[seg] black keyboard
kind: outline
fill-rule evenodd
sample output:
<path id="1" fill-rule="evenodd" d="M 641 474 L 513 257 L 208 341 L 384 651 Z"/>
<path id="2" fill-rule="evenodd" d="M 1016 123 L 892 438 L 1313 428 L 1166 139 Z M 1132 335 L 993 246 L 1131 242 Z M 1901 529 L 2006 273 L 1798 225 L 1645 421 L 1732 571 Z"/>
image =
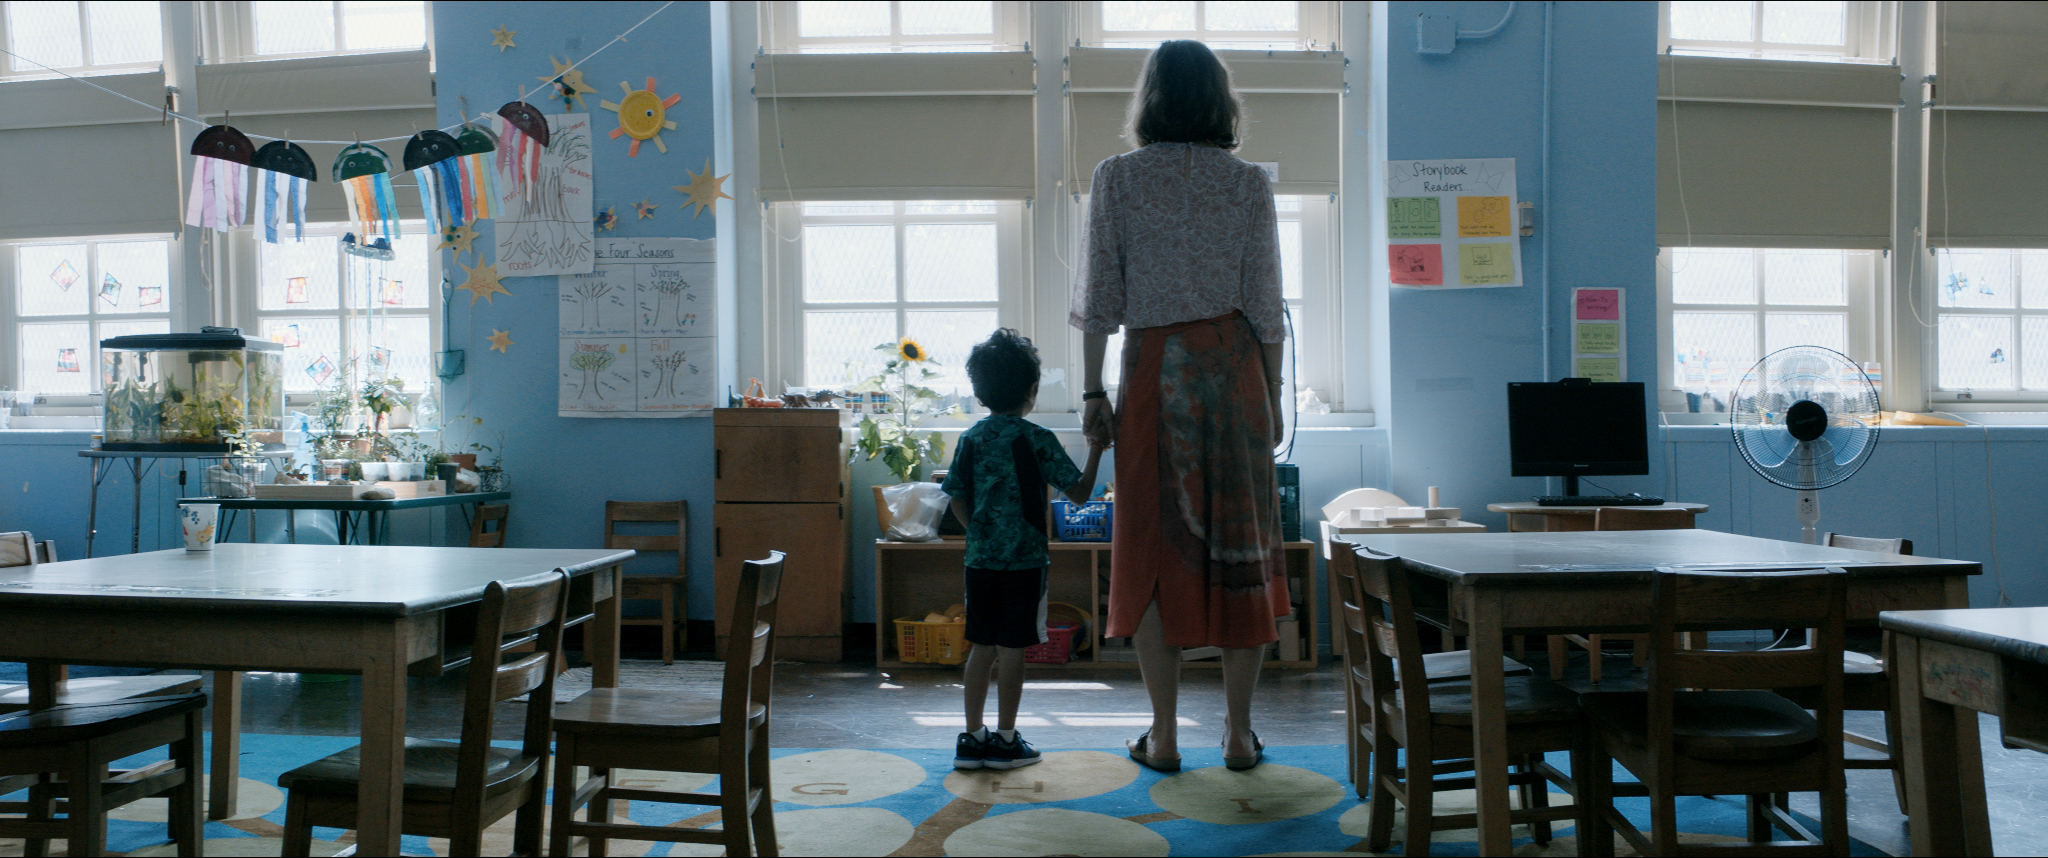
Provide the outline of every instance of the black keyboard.
<path id="1" fill-rule="evenodd" d="M 1621 496 L 1535 496 L 1531 499 L 1540 506 L 1640 506 L 1659 505 L 1666 503 L 1662 497 L 1638 495 Z"/>

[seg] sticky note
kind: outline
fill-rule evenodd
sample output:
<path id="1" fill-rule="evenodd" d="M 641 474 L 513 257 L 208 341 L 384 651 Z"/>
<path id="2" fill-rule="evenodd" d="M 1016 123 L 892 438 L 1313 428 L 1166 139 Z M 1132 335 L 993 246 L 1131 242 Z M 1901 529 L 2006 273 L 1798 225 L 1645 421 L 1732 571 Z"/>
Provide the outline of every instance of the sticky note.
<path id="1" fill-rule="evenodd" d="M 1441 202 L 1439 197 L 1392 197 L 1387 199 L 1388 209 L 1388 238 L 1441 238 Z"/>
<path id="2" fill-rule="evenodd" d="M 1575 319 L 1582 320 L 1610 321 L 1619 319 L 1620 289 L 1577 289 L 1576 296 Z"/>
<path id="3" fill-rule="evenodd" d="M 1509 198 L 1505 196 L 1462 196 L 1457 198 L 1458 228 L 1459 237 L 1510 237 Z"/>
<path id="4" fill-rule="evenodd" d="M 1621 382 L 1620 358 L 1577 358 L 1575 362 L 1574 376 L 1587 378 L 1595 382 Z"/>
<path id="5" fill-rule="evenodd" d="M 1512 245 L 1506 243 L 1473 243 L 1460 245 L 1458 249 L 1459 277 L 1461 285 L 1482 285 L 1511 284 L 1515 282 L 1515 269 Z"/>
<path id="6" fill-rule="evenodd" d="M 1581 353 L 1618 354 L 1620 350 L 1620 325 L 1616 323 L 1581 323 L 1576 325 L 1576 340 L 1575 351 Z"/>
<path id="7" fill-rule="evenodd" d="M 1442 246 L 1437 244 L 1389 245 L 1391 283 L 1399 285 L 1443 285 Z"/>

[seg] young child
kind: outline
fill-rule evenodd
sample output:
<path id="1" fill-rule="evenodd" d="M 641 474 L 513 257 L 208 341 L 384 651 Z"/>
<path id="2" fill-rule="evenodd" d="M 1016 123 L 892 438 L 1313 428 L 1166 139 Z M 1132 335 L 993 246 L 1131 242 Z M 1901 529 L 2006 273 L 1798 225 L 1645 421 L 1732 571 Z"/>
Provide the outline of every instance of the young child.
<path id="1" fill-rule="evenodd" d="M 1091 445 L 1085 470 L 1077 469 L 1052 432 L 1023 419 L 1034 409 L 1041 363 L 1032 341 L 1005 327 L 974 347 L 966 364 L 975 396 L 991 413 L 961 436 L 943 488 L 952 498 L 951 512 L 965 524 L 965 637 L 973 645 L 965 665 L 966 731 L 957 737 L 955 768 L 1010 769 L 1037 763 L 1042 755 L 1014 730 L 1022 692 L 1025 647 L 1044 642 L 1047 607 L 1046 486 L 1059 487 L 1072 502 L 1088 501 L 1103 448 Z M 992 668 L 999 689 L 997 730 L 990 732 L 983 721 Z"/>

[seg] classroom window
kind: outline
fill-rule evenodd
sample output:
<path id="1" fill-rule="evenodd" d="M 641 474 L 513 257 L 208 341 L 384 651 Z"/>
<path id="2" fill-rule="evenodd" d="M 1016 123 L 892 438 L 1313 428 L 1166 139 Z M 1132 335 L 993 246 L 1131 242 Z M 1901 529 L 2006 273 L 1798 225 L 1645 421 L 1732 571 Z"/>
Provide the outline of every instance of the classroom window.
<path id="1" fill-rule="evenodd" d="M 2048 250 L 1944 250 L 1936 251 L 1935 390 L 1966 394 L 1972 391 L 2048 391 Z"/>
<path id="2" fill-rule="evenodd" d="M 98 343 L 119 335 L 168 333 L 174 297 L 170 284 L 170 242 L 163 237 L 105 237 L 48 240 L 8 246 L 7 280 L 0 296 L 10 292 L 5 314 L 12 347 L 4 358 L 12 369 L 0 378 L 0 385 L 47 395 L 85 395 L 98 392 Z"/>
<path id="3" fill-rule="evenodd" d="M 255 242 L 255 275 L 244 301 L 253 303 L 254 335 L 282 344 L 286 392 L 310 395 L 346 375 L 355 379 L 398 377 L 407 392 L 422 392 L 432 378 L 432 360 L 438 337 L 432 321 L 440 306 L 439 278 L 423 222 L 403 222 L 404 235 L 394 243 L 395 258 L 386 262 L 343 253 L 341 239 L 353 224 L 308 224 L 305 241 Z"/>
<path id="4" fill-rule="evenodd" d="M 782 249 L 783 281 L 794 288 L 786 329 L 797 333 L 784 347 L 782 379 L 791 385 L 840 391 L 878 372 L 887 358 L 873 349 L 878 344 L 913 338 L 932 355 L 939 376 L 927 385 L 943 393 L 972 397 L 964 366 L 970 348 L 1001 326 L 1018 327 L 1014 308 L 1020 290 L 1022 202 L 962 201 L 807 202 L 774 206 L 769 215 L 782 235 L 797 239 Z"/>
<path id="5" fill-rule="evenodd" d="M 1023 49 L 1024 3 L 983 0 L 800 0 L 770 3 L 767 10 L 765 39 L 772 48 L 803 53 L 947 52 L 979 52 Z"/>
<path id="6" fill-rule="evenodd" d="M 1825 61 L 1890 60 L 1895 2 L 1816 2 L 1812 0 L 1665 0 L 1660 15 L 1660 49 L 1682 54 L 1777 59 L 1800 59 Z"/>
<path id="7" fill-rule="evenodd" d="M 1265 0 L 1107 0 L 1082 5 L 1084 41 L 1095 46 L 1152 49 L 1163 41 L 1175 39 L 1199 40 L 1218 50 L 1307 50 L 1330 47 L 1334 25 L 1334 4 L 1311 2 L 1272 2 Z"/>
<path id="8" fill-rule="evenodd" d="M 1659 277 L 1668 330 L 1660 339 L 1668 344 L 1662 368 L 1668 386 L 1685 394 L 1685 411 L 1726 412 L 1735 386 L 1759 359 L 1780 349 L 1802 345 L 1820 346 L 1842 353 L 1859 363 L 1872 360 L 1869 312 L 1878 255 L 1872 251 L 1721 248 L 1668 248 L 1660 254 Z"/>
<path id="9" fill-rule="evenodd" d="M 327 0 L 318 3 L 299 0 L 237 0 L 212 7 L 217 30 L 217 54 L 229 58 L 274 58 L 421 49 L 429 43 L 430 8 L 423 0 Z"/>
<path id="10" fill-rule="evenodd" d="M 162 62 L 162 31 L 159 3 L 154 0 L 21 1 L 0 3 L 0 43 L 28 61 L 0 54 L 0 75 L 43 75 L 54 69 L 72 73 L 147 68 Z"/>

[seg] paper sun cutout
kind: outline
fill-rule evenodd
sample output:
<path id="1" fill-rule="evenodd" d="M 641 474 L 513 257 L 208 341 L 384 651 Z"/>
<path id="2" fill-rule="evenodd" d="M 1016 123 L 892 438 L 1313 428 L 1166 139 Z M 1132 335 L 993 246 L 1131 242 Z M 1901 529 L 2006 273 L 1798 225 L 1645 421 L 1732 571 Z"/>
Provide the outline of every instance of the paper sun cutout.
<path id="1" fill-rule="evenodd" d="M 693 219 L 701 214 L 705 207 L 709 207 L 716 215 L 716 202 L 719 198 L 735 199 L 722 190 L 722 183 L 731 176 L 716 177 L 712 176 L 711 163 L 707 157 L 705 171 L 701 174 L 685 170 L 691 181 L 687 186 L 671 186 L 675 189 L 689 196 L 684 205 L 693 205 L 697 208 L 693 215 Z"/>
<path id="2" fill-rule="evenodd" d="M 441 241 L 435 250 L 441 250 L 453 248 L 459 256 L 464 253 L 474 252 L 473 242 L 481 235 L 467 225 L 455 225 L 444 228 L 441 232 Z"/>
<path id="3" fill-rule="evenodd" d="M 493 329 L 492 335 L 486 338 L 491 342 L 490 349 L 502 352 L 509 353 L 509 346 L 515 344 L 509 335 L 509 331 Z"/>
<path id="4" fill-rule="evenodd" d="M 584 81 L 583 72 L 557 60 L 550 56 L 550 61 L 554 68 L 554 73 L 549 76 L 543 76 L 538 79 L 552 85 L 555 90 L 555 96 L 563 101 L 565 111 L 574 106 L 588 108 L 582 101 L 583 94 L 596 92 L 595 88 L 590 86 Z"/>
<path id="5" fill-rule="evenodd" d="M 467 274 L 467 280 L 458 287 L 472 292 L 472 307 L 478 298 L 488 299 L 494 304 L 494 294 L 512 295 L 502 284 L 494 264 L 480 264 L 474 267 L 462 266 Z"/>
<path id="6" fill-rule="evenodd" d="M 598 229 L 609 231 L 615 228 L 618 222 L 618 218 L 615 214 L 615 207 L 608 207 L 607 209 L 597 212 L 593 219 L 594 226 Z"/>
<path id="7" fill-rule="evenodd" d="M 628 152 L 629 157 L 636 157 L 641 142 L 651 140 L 659 152 L 666 154 L 666 147 L 660 136 L 662 130 L 675 130 L 677 123 L 665 119 L 665 111 L 680 102 L 681 94 L 672 94 L 664 99 L 655 93 L 655 78 L 647 77 L 645 90 L 633 90 L 627 82 L 619 82 L 625 94 L 619 103 L 600 101 L 601 108 L 616 111 L 619 115 L 619 127 L 609 133 L 610 140 L 624 135 L 632 137 Z"/>
<path id="8" fill-rule="evenodd" d="M 651 219 L 653 216 L 653 211 L 660 207 L 656 204 L 652 204 L 651 199 L 633 203 L 633 205 L 640 219 Z"/>
<path id="9" fill-rule="evenodd" d="M 513 39 L 516 33 L 502 25 L 498 28 L 491 31 L 493 37 L 492 46 L 497 47 L 502 53 L 505 49 L 517 46 Z"/>

